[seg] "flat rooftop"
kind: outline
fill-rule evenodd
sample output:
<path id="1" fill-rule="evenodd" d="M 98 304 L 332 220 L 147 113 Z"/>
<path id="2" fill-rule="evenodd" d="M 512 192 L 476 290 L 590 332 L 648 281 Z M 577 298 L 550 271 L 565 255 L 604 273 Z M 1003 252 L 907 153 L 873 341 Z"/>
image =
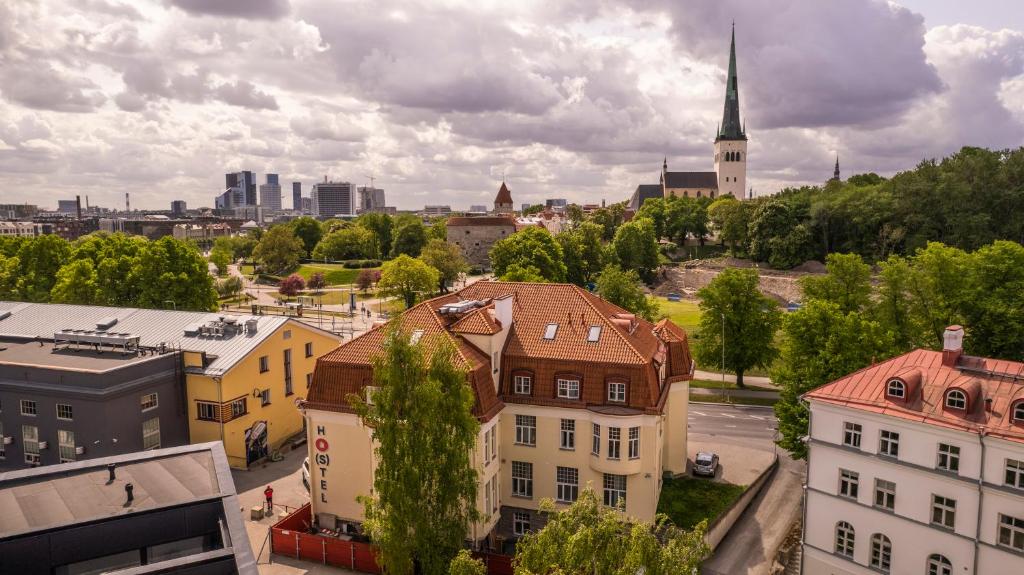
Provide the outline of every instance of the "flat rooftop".
<path id="1" fill-rule="evenodd" d="M 22 365 L 40 368 L 91 371 L 100 372 L 151 359 L 156 356 L 151 354 L 143 355 L 137 352 L 126 353 L 108 348 L 99 351 L 84 347 L 78 348 L 55 344 L 51 341 L 43 341 L 0 339 L 0 365 Z"/>

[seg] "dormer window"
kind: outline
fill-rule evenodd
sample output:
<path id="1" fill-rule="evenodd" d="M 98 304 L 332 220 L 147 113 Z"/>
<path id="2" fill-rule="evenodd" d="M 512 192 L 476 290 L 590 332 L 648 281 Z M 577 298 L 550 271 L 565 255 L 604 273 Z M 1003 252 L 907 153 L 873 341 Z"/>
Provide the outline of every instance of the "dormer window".
<path id="1" fill-rule="evenodd" d="M 906 399 L 906 385 L 902 380 L 894 378 L 889 380 L 887 384 L 887 396 L 896 399 Z"/>
<path id="2" fill-rule="evenodd" d="M 548 340 L 554 340 L 558 329 L 558 324 L 554 323 L 549 323 L 546 327 L 544 332 L 543 339 Z"/>
<path id="3" fill-rule="evenodd" d="M 590 326 L 588 334 L 587 342 L 598 342 L 600 338 L 602 328 L 599 324 L 594 326 Z"/>
<path id="4" fill-rule="evenodd" d="M 1021 423 L 1024 424 L 1024 400 L 1017 402 L 1014 406 L 1012 414 L 1012 420 L 1017 423 Z"/>
<path id="5" fill-rule="evenodd" d="M 950 409 L 965 410 L 967 406 L 967 401 L 965 393 L 962 390 L 954 389 L 946 393 L 945 406 Z"/>

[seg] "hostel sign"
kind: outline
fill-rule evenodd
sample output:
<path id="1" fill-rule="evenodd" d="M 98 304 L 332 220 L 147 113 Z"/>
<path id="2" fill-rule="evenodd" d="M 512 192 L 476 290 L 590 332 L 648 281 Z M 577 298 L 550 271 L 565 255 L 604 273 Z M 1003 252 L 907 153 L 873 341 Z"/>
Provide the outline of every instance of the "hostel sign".
<path id="1" fill-rule="evenodd" d="M 329 443 L 326 437 L 326 431 L 324 426 L 317 426 L 316 431 L 316 438 L 314 441 L 315 454 L 314 455 L 314 462 L 319 472 L 320 482 L 319 489 L 321 502 L 325 503 L 328 501 L 326 495 L 328 488 L 328 482 L 327 478 L 330 465 Z"/>

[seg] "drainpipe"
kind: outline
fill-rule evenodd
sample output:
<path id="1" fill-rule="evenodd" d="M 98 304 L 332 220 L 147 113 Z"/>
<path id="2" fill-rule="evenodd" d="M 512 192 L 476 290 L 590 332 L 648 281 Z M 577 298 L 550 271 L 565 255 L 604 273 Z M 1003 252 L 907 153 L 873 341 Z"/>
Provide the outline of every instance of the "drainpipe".
<path id="1" fill-rule="evenodd" d="M 225 443 L 224 420 L 222 408 L 223 401 L 222 378 L 218 376 L 214 376 L 212 379 L 217 384 L 218 394 L 218 407 L 217 409 L 218 421 L 220 425 L 220 438 L 225 451 L 227 451 L 227 447 Z"/>
<path id="2" fill-rule="evenodd" d="M 978 498 L 975 535 L 974 542 L 973 573 L 978 573 L 978 560 L 980 544 L 980 529 L 982 517 L 983 499 L 983 491 L 985 464 L 985 449 L 984 438 L 987 432 L 986 427 L 982 426 L 979 429 L 979 443 L 981 450 L 979 475 L 977 484 L 978 486 Z"/>
<path id="3" fill-rule="evenodd" d="M 809 443 L 813 426 L 812 427 L 813 414 L 810 409 L 810 403 L 804 400 L 802 401 L 807 405 L 808 413 L 808 433 L 806 437 L 807 448 L 806 471 L 805 483 L 803 487 L 803 499 L 802 520 L 800 545 L 801 543 L 800 566 L 799 573 L 805 573 L 804 564 L 806 555 L 805 550 L 805 537 L 807 524 L 807 520 L 808 504 L 807 506 L 810 468 L 810 447 Z"/>

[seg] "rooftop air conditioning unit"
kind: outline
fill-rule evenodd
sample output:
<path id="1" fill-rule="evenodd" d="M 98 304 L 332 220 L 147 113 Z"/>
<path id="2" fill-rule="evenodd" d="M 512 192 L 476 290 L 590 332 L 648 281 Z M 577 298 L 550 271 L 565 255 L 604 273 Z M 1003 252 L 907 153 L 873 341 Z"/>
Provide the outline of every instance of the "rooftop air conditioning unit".
<path id="1" fill-rule="evenodd" d="M 44 450 L 48 448 L 48 442 L 46 441 L 39 441 L 38 444 L 38 449 L 40 450 Z"/>
<path id="2" fill-rule="evenodd" d="M 83 455 L 85 452 L 85 447 L 83 446 L 76 446 L 75 449 L 75 454 L 78 455 Z"/>
<path id="3" fill-rule="evenodd" d="M 13 437 L 11 436 L 3 436 L 2 440 L 4 445 L 11 445 L 13 442 Z"/>

